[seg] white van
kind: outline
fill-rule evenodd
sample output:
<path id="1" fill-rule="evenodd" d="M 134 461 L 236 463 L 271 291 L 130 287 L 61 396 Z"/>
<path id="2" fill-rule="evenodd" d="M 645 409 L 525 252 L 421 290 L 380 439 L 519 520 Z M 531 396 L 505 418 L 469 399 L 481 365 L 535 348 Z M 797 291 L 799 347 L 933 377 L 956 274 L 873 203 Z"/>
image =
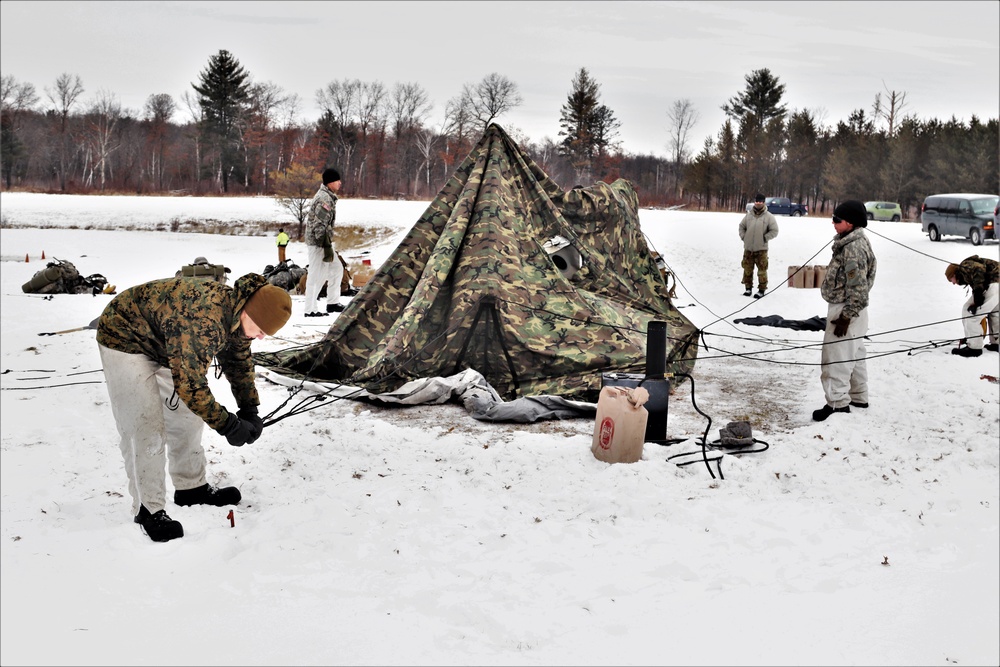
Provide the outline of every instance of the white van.
<path id="1" fill-rule="evenodd" d="M 997 238 L 994 226 L 994 211 L 1000 201 L 1000 196 L 985 194 L 961 193 L 950 193 L 929 196 L 924 200 L 921 210 L 922 231 L 928 234 L 931 241 L 940 241 L 942 236 L 960 236 L 970 239 L 973 245 L 981 245 L 984 240 Z"/>

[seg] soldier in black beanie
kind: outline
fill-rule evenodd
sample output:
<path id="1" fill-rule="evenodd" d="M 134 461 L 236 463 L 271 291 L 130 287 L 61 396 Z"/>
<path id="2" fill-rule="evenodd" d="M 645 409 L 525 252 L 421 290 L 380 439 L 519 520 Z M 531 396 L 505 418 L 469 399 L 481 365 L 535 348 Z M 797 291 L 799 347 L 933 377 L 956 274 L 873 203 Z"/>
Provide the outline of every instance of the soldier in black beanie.
<path id="1" fill-rule="evenodd" d="M 868 386 L 864 337 L 867 332 L 869 294 L 876 274 L 876 259 L 864 230 L 867 225 L 867 212 L 862 201 L 848 200 L 835 207 L 832 221 L 837 235 L 834 239 L 831 260 L 821 287 L 821 295 L 828 304 L 828 312 L 821 357 L 821 380 L 827 404 L 812 413 L 814 421 L 823 421 L 836 412 L 849 413 L 852 408 L 868 408 Z"/>
<path id="2" fill-rule="evenodd" d="M 337 256 L 333 246 L 334 229 L 336 214 L 337 193 L 341 186 L 341 176 L 337 168 L 327 167 L 322 173 L 322 185 L 314 197 L 307 214 L 305 240 L 307 246 L 308 270 L 306 277 L 305 302 L 305 317 L 320 317 L 332 312 L 340 312 L 345 309 L 339 302 L 340 288 L 343 275 L 343 265 Z M 318 297 L 325 282 L 327 286 L 327 307 L 321 310 L 318 305 Z"/>

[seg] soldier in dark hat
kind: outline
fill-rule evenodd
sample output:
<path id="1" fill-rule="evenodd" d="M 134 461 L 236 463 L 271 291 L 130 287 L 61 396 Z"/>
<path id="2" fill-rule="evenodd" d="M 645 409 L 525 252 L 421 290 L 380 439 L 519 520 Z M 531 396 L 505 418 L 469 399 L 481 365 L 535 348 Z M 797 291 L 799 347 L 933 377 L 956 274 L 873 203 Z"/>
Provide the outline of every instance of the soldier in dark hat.
<path id="1" fill-rule="evenodd" d="M 821 356 L 821 380 L 827 404 L 813 412 L 813 420 L 823 421 L 835 412 L 850 413 L 851 407 L 867 408 L 869 404 L 865 346 L 864 337 L 867 333 L 869 294 L 876 275 L 876 259 L 864 229 L 867 225 L 867 210 L 860 200 L 847 200 L 836 207 L 832 219 L 836 235 L 833 241 L 832 255 L 821 289 L 821 295 L 828 304 L 827 322 Z"/>
<path id="2" fill-rule="evenodd" d="M 332 167 L 324 170 L 322 176 L 322 184 L 312 201 L 307 215 L 305 237 L 307 248 L 308 269 L 305 294 L 305 316 L 310 317 L 326 316 L 330 312 L 341 312 L 344 308 L 339 302 L 340 287 L 343 273 L 343 265 L 338 259 L 333 244 L 334 227 L 335 223 L 337 195 L 342 183 L 339 171 Z M 321 311 L 318 305 L 319 294 L 324 284 L 327 284 L 327 307 Z"/>

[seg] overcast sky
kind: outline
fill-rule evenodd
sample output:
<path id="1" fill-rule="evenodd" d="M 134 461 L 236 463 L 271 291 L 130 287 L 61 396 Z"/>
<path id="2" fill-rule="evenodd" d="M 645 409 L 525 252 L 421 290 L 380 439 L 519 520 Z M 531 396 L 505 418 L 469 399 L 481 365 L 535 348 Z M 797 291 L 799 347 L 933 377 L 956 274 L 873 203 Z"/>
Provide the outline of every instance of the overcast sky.
<path id="1" fill-rule="evenodd" d="M 55 2 L 4 0 L 0 3 L 0 70 L 34 86 L 47 105 L 45 92 L 62 72 L 81 76 L 87 103 L 101 90 L 116 94 L 123 106 L 139 112 L 150 94 L 168 93 L 178 102 L 218 50 L 229 50 L 258 82 L 270 82 L 302 98 L 302 120 L 317 119 L 316 91 L 332 81 L 347 79 L 420 84 L 434 105 L 427 122 L 439 127 L 447 101 L 494 71 L 517 83 L 525 103 L 497 121 L 509 132 L 520 131 L 533 141 L 558 138 L 560 109 L 580 68 L 586 68 L 600 86 L 601 100 L 621 122 L 619 139 L 627 152 L 667 155 L 670 126 L 666 113 L 677 99 L 689 99 L 700 118 L 689 139 L 689 149 L 697 154 L 707 136 L 715 137 L 726 117 L 719 107 L 745 88 L 745 76 L 765 67 L 784 84 L 787 108 L 813 110 L 824 125 L 835 125 L 857 109 L 871 110 L 876 93 L 905 92 L 905 112 L 923 119 L 988 119 L 1000 116 L 1000 2 L 561 2 L 207 2 Z"/>

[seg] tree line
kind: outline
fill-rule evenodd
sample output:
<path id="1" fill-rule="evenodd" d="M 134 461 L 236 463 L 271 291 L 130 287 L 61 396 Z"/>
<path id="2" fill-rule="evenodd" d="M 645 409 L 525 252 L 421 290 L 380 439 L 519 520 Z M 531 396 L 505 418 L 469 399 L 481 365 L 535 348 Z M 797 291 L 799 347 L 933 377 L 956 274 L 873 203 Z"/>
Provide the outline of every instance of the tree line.
<path id="1" fill-rule="evenodd" d="M 179 100 L 165 93 L 151 94 L 140 111 L 123 108 L 114 93 L 102 89 L 86 101 L 81 77 L 64 73 L 40 95 L 34 85 L 4 73 L 0 109 L 0 186 L 50 192 L 277 196 L 297 207 L 315 192 L 322 168 L 334 164 L 343 174 L 345 196 L 432 199 L 492 121 L 503 124 L 503 116 L 524 103 L 516 83 L 496 72 L 464 86 L 446 105 L 442 124 L 429 123 L 433 102 L 419 83 L 386 84 L 349 78 L 331 81 L 315 93 L 321 116 L 314 122 L 299 121 L 301 99 L 272 82 L 257 82 L 232 53 L 222 49 L 212 57 Z M 912 213 L 927 194 L 949 191 L 996 193 L 1000 188 L 998 120 L 923 120 L 906 112 L 905 92 L 876 93 L 871 110 L 857 109 L 833 127 L 822 124 L 815 111 L 790 109 L 782 102 L 786 88 L 768 68 L 746 74 L 746 86 L 721 106 L 727 118 L 716 136 L 707 138 L 697 155 L 690 150 L 690 132 L 699 115 L 689 100 L 680 97 L 664 114 L 668 135 L 666 156 L 625 153 L 617 136 L 622 124 L 601 100 L 600 85 L 584 67 L 572 78 L 566 101 L 560 110 L 558 138 L 534 141 L 514 128 L 504 128 L 540 168 L 564 188 L 625 177 L 634 183 L 644 206 L 685 206 L 716 210 L 741 210 L 756 192 L 808 202 L 811 212 L 825 211 L 846 198 L 895 200 Z"/>

